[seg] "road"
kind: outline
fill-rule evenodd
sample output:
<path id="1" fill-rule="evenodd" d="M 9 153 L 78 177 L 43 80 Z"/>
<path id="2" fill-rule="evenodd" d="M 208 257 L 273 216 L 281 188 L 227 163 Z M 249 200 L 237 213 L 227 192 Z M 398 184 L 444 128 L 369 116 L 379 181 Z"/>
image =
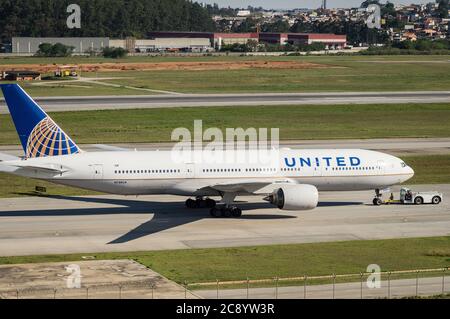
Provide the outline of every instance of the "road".
<path id="1" fill-rule="evenodd" d="M 280 147 L 296 149 L 311 149 L 318 148 L 341 149 L 352 148 L 382 151 L 396 155 L 415 154 L 425 155 L 438 154 L 450 154 L 450 138 L 394 138 L 390 139 L 361 139 L 339 140 L 300 140 L 280 141 Z M 154 150 L 169 150 L 173 148 L 174 143 L 125 143 L 123 144 L 114 144 L 113 146 L 126 149 L 143 151 Z M 0 147 L 0 152 L 7 153 L 18 156 L 23 156 L 23 151 L 20 145 L 4 145 Z M 90 144 L 79 144 L 80 148 L 86 151 L 100 151 L 105 150 Z"/>
<path id="2" fill-rule="evenodd" d="M 245 105 L 287 105 L 310 104 L 350 104 L 395 103 L 450 103 L 450 91 L 434 91 L 430 92 L 360 92 L 338 93 L 277 93 L 255 94 L 170 94 L 131 96 L 64 97 L 48 97 L 36 98 L 36 100 L 46 111 L 52 112 L 86 110 L 152 108 L 226 106 Z M 0 98 L 0 113 L 7 113 L 4 100 Z"/>
<path id="3" fill-rule="evenodd" d="M 245 211 L 241 219 L 216 219 L 209 217 L 208 210 L 188 210 L 183 207 L 185 198 L 167 195 L 134 197 L 107 196 L 67 197 L 61 196 L 0 199 L 0 256 L 121 251 L 129 251 L 223 247 L 358 240 L 436 236 L 448 236 L 450 232 L 450 201 L 445 200 L 441 205 L 409 206 L 396 205 L 375 207 L 370 204 L 373 197 L 372 192 L 332 192 L 320 194 L 320 206 L 314 211 L 301 212 L 279 211 L 263 201 L 260 197 L 242 197 L 239 206 Z M 414 186 L 418 190 L 437 190 L 444 193 L 444 199 L 450 197 L 450 185 Z"/>
<path id="4" fill-rule="evenodd" d="M 442 294 L 442 292 L 450 292 L 450 276 L 446 275 L 443 282 L 443 277 L 419 278 L 418 282 L 414 279 L 391 280 L 389 285 L 387 281 L 382 281 L 381 288 L 369 289 L 364 283 L 361 290 L 361 282 L 349 283 L 340 283 L 335 285 L 333 295 L 333 285 L 315 285 L 304 287 L 305 286 L 289 287 L 269 288 L 253 288 L 248 290 L 248 298 L 253 299 L 330 299 L 334 298 L 339 299 L 360 299 L 362 294 L 363 299 L 380 298 L 399 298 L 417 296 L 429 296 Z M 229 290 L 219 290 L 219 299 L 247 299 L 247 289 L 231 289 Z M 202 297 L 208 299 L 217 299 L 217 290 L 200 290 L 195 292 Z"/>

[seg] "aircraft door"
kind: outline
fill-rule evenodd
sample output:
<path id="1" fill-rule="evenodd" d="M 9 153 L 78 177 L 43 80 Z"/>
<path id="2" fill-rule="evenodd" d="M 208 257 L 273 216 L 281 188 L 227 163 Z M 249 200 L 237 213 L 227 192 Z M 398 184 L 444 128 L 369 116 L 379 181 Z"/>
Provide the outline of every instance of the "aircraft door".
<path id="1" fill-rule="evenodd" d="M 195 164 L 191 163 L 187 163 L 185 167 L 185 171 L 187 178 L 194 178 L 195 176 Z"/>
<path id="2" fill-rule="evenodd" d="M 320 166 L 316 166 L 318 167 L 314 167 L 313 170 L 313 176 L 322 176 L 322 167 Z"/>
<path id="3" fill-rule="evenodd" d="M 380 174 L 384 174 L 386 169 L 386 165 L 385 161 L 377 161 L 377 168 L 380 173 Z"/>
<path id="4" fill-rule="evenodd" d="M 95 164 L 96 165 L 91 165 L 93 177 L 93 179 L 103 179 L 103 165 Z"/>

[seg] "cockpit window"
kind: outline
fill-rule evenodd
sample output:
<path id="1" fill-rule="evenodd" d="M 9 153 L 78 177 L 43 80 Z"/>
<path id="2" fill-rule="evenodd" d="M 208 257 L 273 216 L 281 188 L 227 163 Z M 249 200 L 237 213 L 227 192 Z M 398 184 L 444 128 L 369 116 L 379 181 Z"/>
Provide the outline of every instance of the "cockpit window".
<path id="1" fill-rule="evenodd" d="M 401 163 L 402 168 L 408 167 L 407 166 L 405 162 L 404 162 Z"/>

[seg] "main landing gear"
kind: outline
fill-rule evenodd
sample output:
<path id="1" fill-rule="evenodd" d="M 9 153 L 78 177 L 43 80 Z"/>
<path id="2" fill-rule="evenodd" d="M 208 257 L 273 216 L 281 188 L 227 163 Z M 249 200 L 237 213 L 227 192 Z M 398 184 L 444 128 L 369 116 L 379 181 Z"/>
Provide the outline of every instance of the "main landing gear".
<path id="1" fill-rule="evenodd" d="M 204 208 L 212 208 L 216 207 L 216 201 L 209 198 L 203 199 L 205 198 L 199 197 L 198 196 L 195 200 L 191 199 L 188 199 L 185 203 L 186 207 L 191 209 Z"/>
<path id="2" fill-rule="evenodd" d="M 238 218 L 242 216 L 242 210 L 236 206 L 223 205 L 222 207 L 215 207 L 210 210 L 210 215 L 213 217 L 218 218 L 222 217 L 223 218 Z"/>
<path id="3" fill-rule="evenodd" d="M 193 209 L 204 208 L 210 208 L 210 216 L 217 218 L 238 218 L 242 216 L 242 210 L 238 207 L 232 204 L 237 194 L 231 193 L 225 193 L 220 204 L 213 200 L 209 198 L 198 197 L 194 200 L 195 199 L 188 199 L 185 204 L 187 208 Z"/>

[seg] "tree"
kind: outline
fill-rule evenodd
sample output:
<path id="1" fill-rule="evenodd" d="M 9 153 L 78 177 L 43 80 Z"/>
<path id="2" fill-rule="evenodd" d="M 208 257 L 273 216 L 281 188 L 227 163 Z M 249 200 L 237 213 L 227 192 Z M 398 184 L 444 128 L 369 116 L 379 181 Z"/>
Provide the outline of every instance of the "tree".
<path id="1" fill-rule="evenodd" d="M 264 24 L 262 27 L 262 31 L 265 32 L 278 32 L 282 33 L 289 32 L 290 28 L 290 26 L 288 22 L 280 19 L 272 23 Z"/>
<path id="2" fill-rule="evenodd" d="M 79 0 L 75 1 L 81 8 L 81 29 L 68 29 L 66 23 L 68 15 L 66 11 L 67 7 L 74 0 L 0 0 L 0 42 L 10 42 L 12 37 L 18 36 L 43 37 L 75 37 L 102 36 L 114 38 L 119 38 L 128 36 L 145 37 L 150 31 L 215 31 L 215 25 L 208 10 L 196 2 L 188 0 Z"/>
<path id="3" fill-rule="evenodd" d="M 241 32 L 245 33 L 246 32 L 255 32 L 257 28 L 258 21 L 252 18 L 246 18 L 242 23 L 232 28 L 232 31 L 235 32 L 241 33 Z"/>
<path id="4" fill-rule="evenodd" d="M 450 9 L 449 0 L 439 0 L 435 1 L 439 4 L 438 9 L 438 13 L 440 18 L 445 19 L 449 17 L 449 13 L 448 15 L 449 9 Z"/>
<path id="5" fill-rule="evenodd" d="M 363 2 L 362 3 L 360 7 L 362 8 L 366 8 L 370 5 L 372 4 L 376 4 L 381 6 L 379 2 L 379 0 L 367 0 Z"/>
<path id="6" fill-rule="evenodd" d="M 57 43 L 54 45 L 48 43 L 44 43 L 40 45 L 39 44 L 39 49 L 37 53 L 36 54 L 37 56 L 52 57 L 66 57 L 72 55 L 74 48 L 74 47 L 65 45 L 60 43 Z"/>
<path id="7" fill-rule="evenodd" d="M 115 59 L 127 57 L 128 51 L 122 48 L 120 48 L 108 47 L 103 49 L 103 56 L 106 58 L 111 58 Z"/>

